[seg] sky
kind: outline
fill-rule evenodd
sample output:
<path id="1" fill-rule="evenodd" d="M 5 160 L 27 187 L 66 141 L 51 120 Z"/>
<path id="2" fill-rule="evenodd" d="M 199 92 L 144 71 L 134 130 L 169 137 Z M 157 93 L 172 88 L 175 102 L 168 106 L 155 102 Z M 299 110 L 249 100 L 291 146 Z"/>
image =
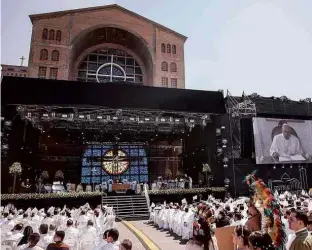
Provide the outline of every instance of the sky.
<path id="1" fill-rule="evenodd" d="M 32 14 L 103 5 L 108 4 L 118 4 L 135 12 L 172 29 L 188 37 L 185 48 L 186 88 L 190 89 L 211 90 L 228 90 L 233 95 L 241 95 L 243 91 L 247 94 L 257 93 L 262 96 L 284 96 L 296 100 L 312 97 L 312 0 L 196 0 L 192 1 L 176 0 L 56 0 L 1 0 L 1 63 L 20 65 L 20 57 L 25 56 L 27 64 L 29 51 L 31 31 L 32 26 L 28 16 Z"/>

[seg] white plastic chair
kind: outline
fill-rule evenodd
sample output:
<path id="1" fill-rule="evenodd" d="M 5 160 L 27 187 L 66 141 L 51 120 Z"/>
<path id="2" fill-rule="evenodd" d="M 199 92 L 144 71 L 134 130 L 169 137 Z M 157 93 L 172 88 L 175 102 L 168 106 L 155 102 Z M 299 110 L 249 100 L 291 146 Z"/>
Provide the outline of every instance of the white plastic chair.
<path id="1" fill-rule="evenodd" d="M 66 239 L 68 240 L 64 241 L 69 247 L 70 250 L 77 250 L 77 239 Z"/>
<path id="2" fill-rule="evenodd" d="M 2 243 L 2 245 L 10 246 L 13 250 L 15 250 L 17 247 L 17 241 L 13 240 L 4 240 Z M 1 247 L 2 250 L 2 246 Z"/>
<path id="3" fill-rule="evenodd" d="M 80 246 L 80 250 L 93 250 L 95 248 L 95 244 L 94 241 L 81 241 Z"/>
<path id="4" fill-rule="evenodd" d="M 13 250 L 13 248 L 9 245 L 1 245 L 1 250 Z"/>

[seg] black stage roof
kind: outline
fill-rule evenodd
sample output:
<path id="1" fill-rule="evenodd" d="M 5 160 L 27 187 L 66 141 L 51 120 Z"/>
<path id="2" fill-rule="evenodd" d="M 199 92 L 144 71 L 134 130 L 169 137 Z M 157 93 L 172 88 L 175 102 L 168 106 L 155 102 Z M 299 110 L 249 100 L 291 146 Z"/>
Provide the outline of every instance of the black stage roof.
<path id="1" fill-rule="evenodd" d="M 1 87 L 2 105 L 12 105 L 16 104 L 27 105 L 62 105 L 99 106 L 116 109 L 137 109 L 158 110 L 197 113 L 220 114 L 226 113 L 224 98 L 222 92 L 205 91 L 154 87 L 144 86 L 131 83 L 120 82 L 116 83 L 95 83 L 71 81 L 13 77 L 4 76 L 2 80 Z"/>

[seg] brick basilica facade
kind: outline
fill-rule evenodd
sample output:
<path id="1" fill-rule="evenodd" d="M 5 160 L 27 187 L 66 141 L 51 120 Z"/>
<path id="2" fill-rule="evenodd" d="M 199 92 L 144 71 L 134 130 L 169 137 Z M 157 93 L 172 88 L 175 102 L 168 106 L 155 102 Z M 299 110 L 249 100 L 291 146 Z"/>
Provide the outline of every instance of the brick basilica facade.
<path id="1" fill-rule="evenodd" d="M 122 7 L 116 4 L 103 6 L 40 14 L 30 15 L 32 26 L 32 33 L 28 64 L 28 77 L 64 80 L 74 80 L 92 82 L 107 82 L 123 80 L 156 87 L 185 88 L 184 44 L 187 37 Z M 3 67 L 2 75 L 10 75 Z"/>

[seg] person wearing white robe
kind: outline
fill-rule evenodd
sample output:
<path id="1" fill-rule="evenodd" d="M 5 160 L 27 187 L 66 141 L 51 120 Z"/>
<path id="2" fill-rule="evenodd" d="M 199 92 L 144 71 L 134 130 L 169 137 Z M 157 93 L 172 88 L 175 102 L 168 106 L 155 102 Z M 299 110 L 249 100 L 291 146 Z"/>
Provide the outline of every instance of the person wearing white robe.
<path id="1" fill-rule="evenodd" d="M 168 207 L 167 206 L 164 210 L 162 217 L 163 227 L 163 229 L 169 229 L 169 213 L 170 211 Z"/>
<path id="2" fill-rule="evenodd" d="M 182 231 L 182 239 L 184 240 L 188 240 L 192 237 L 193 231 L 193 226 L 194 218 L 195 214 L 187 208 L 185 210 L 186 213 L 183 218 Z"/>
<path id="3" fill-rule="evenodd" d="M 270 148 L 270 156 L 277 158 L 281 156 L 287 157 L 295 155 L 302 155 L 303 153 L 300 144 L 299 139 L 295 136 L 291 134 L 291 128 L 288 124 L 284 124 L 282 128 L 282 133 L 275 136 L 274 135 L 273 141 Z"/>

